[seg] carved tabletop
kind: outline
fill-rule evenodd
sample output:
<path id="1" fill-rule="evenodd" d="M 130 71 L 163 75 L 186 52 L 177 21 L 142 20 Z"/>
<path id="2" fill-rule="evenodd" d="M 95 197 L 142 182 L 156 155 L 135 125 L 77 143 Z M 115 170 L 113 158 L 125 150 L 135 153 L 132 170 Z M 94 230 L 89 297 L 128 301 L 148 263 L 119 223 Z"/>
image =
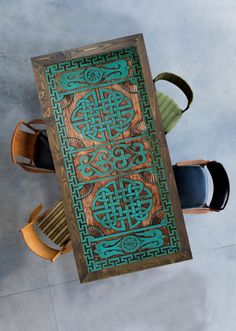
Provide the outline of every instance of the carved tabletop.
<path id="1" fill-rule="evenodd" d="M 186 232 L 167 146 L 159 113 L 144 43 L 142 34 L 140 34 L 71 50 L 37 57 L 32 60 L 41 106 L 46 123 L 48 135 L 66 214 L 76 262 L 81 282 L 84 282 L 192 258 Z"/>

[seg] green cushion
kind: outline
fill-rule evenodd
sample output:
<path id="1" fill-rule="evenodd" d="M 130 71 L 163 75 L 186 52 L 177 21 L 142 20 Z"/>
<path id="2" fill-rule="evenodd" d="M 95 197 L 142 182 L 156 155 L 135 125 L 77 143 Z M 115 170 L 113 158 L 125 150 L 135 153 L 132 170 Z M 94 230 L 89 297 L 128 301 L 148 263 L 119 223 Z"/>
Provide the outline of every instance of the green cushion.
<path id="1" fill-rule="evenodd" d="M 163 124 L 165 132 L 167 133 L 173 129 L 173 128 L 181 118 L 182 116 L 182 111 L 176 103 L 175 101 L 165 94 L 158 91 L 156 91 L 157 100 L 159 108 L 161 115 L 161 117 Z"/>

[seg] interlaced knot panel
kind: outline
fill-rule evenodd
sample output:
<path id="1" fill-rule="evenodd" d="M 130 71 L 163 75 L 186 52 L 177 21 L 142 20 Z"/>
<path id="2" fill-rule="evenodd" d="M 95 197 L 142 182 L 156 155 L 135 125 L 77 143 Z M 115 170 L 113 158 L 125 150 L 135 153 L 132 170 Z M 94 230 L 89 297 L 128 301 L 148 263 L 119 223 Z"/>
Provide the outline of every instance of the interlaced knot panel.
<path id="1" fill-rule="evenodd" d="M 142 67 L 136 45 L 87 57 L 81 57 L 50 65 L 45 68 L 45 73 L 58 135 L 61 152 L 65 167 L 67 184 L 70 189 L 71 203 L 76 219 L 75 232 L 77 226 L 83 250 L 83 254 L 88 272 L 95 272 L 131 264 L 177 252 L 181 249 L 178 230 L 176 226 L 171 199 L 161 152 L 161 146 L 156 132 Z"/>
<path id="2" fill-rule="evenodd" d="M 134 109 L 131 100 L 121 92 L 108 89 L 95 89 L 87 94 L 81 99 L 77 103 L 76 107 L 71 117 L 71 122 L 74 129 L 82 134 L 85 139 L 91 140 L 102 141 L 113 140 L 117 138 L 125 131 L 129 128 L 130 123 L 134 116 Z"/>
<path id="3" fill-rule="evenodd" d="M 118 231 L 134 228 L 147 218 L 153 204 L 151 191 L 140 181 L 136 181 L 125 178 L 111 181 L 99 190 L 96 195 L 92 205 L 92 210 L 94 218 L 105 228 L 111 228 Z"/>

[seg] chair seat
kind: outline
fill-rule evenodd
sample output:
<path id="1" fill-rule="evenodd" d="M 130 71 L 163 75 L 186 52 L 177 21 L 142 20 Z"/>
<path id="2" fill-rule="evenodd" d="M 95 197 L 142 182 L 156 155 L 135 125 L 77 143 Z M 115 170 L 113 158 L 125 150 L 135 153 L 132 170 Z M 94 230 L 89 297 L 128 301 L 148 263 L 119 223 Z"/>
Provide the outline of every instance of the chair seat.
<path id="1" fill-rule="evenodd" d="M 34 162 L 36 167 L 50 170 L 54 170 L 54 166 L 50 148 L 47 135 L 46 130 L 41 130 L 37 137 L 35 147 Z"/>
<path id="2" fill-rule="evenodd" d="M 163 124 L 164 129 L 166 133 L 170 132 L 175 126 L 181 118 L 182 116 L 182 111 L 175 102 L 175 101 L 165 94 L 158 91 L 156 92 L 157 100 L 158 104 L 161 115 L 161 117 Z"/>
<path id="3" fill-rule="evenodd" d="M 207 201 L 207 178 L 206 174 L 204 170 L 201 166 L 174 166 L 173 168 L 177 186 L 178 191 L 182 208 L 195 208 L 202 207 Z"/>

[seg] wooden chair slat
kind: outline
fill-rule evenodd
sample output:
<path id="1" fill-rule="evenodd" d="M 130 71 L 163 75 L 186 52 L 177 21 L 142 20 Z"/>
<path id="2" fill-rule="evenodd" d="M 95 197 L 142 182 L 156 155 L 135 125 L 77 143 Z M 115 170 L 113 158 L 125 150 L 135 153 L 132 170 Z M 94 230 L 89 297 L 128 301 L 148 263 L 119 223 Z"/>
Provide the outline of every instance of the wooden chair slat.
<path id="1" fill-rule="evenodd" d="M 49 227 L 55 223 L 56 225 L 58 218 L 62 215 L 60 214 L 61 212 L 63 217 L 63 211 L 59 211 L 59 213 L 54 212 L 54 214 L 51 214 L 50 217 L 45 219 L 43 223 L 40 227 L 40 229 L 44 232 L 46 232 Z"/>
<path id="2" fill-rule="evenodd" d="M 59 245 L 60 247 L 64 247 L 67 246 L 70 241 L 70 237 L 67 238 L 60 243 Z"/>
<path id="3" fill-rule="evenodd" d="M 62 224 L 63 220 L 64 217 L 63 212 L 55 216 L 52 220 L 48 225 L 46 228 L 44 228 L 43 232 L 47 235 L 60 224 Z"/>
<path id="4" fill-rule="evenodd" d="M 49 227 L 52 222 L 54 222 L 57 216 L 63 214 L 64 212 L 63 205 L 61 204 L 56 208 L 52 208 L 48 214 L 47 212 L 44 216 L 44 218 L 40 224 L 40 228 L 43 232 L 44 231 Z"/>
<path id="5" fill-rule="evenodd" d="M 59 238 L 58 237 L 56 241 L 54 242 L 61 247 L 65 246 L 65 242 L 66 243 L 70 240 L 70 236 L 68 230 L 68 228 L 64 230 L 64 231 Z"/>
<path id="6" fill-rule="evenodd" d="M 54 241 L 58 234 L 59 233 L 65 228 L 65 223 L 63 219 L 59 221 L 56 225 L 56 226 L 50 228 L 50 230 L 47 234 L 47 236 L 51 238 Z"/>
<path id="7" fill-rule="evenodd" d="M 58 202 L 52 207 L 45 212 L 44 217 L 45 215 L 45 220 L 50 217 L 53 213 L 57 213 L 59 210 L 63 209 L 63 204 L 60 200 L 60 202 Z"/>
<path id="8" fill-rule="evenodd" d="M 58 239 L 62 237 L 63 235 L 63 237 L 68 233 L 68 229 L 65 225 L 64 227 L 59 230 L 61 231 L 59 231 L 53 235 L 52 239 L 54 243 L 55 242 L 57 245 L 58 243 Z M 59 241 L 60 243 L 60 240 Z"/>

